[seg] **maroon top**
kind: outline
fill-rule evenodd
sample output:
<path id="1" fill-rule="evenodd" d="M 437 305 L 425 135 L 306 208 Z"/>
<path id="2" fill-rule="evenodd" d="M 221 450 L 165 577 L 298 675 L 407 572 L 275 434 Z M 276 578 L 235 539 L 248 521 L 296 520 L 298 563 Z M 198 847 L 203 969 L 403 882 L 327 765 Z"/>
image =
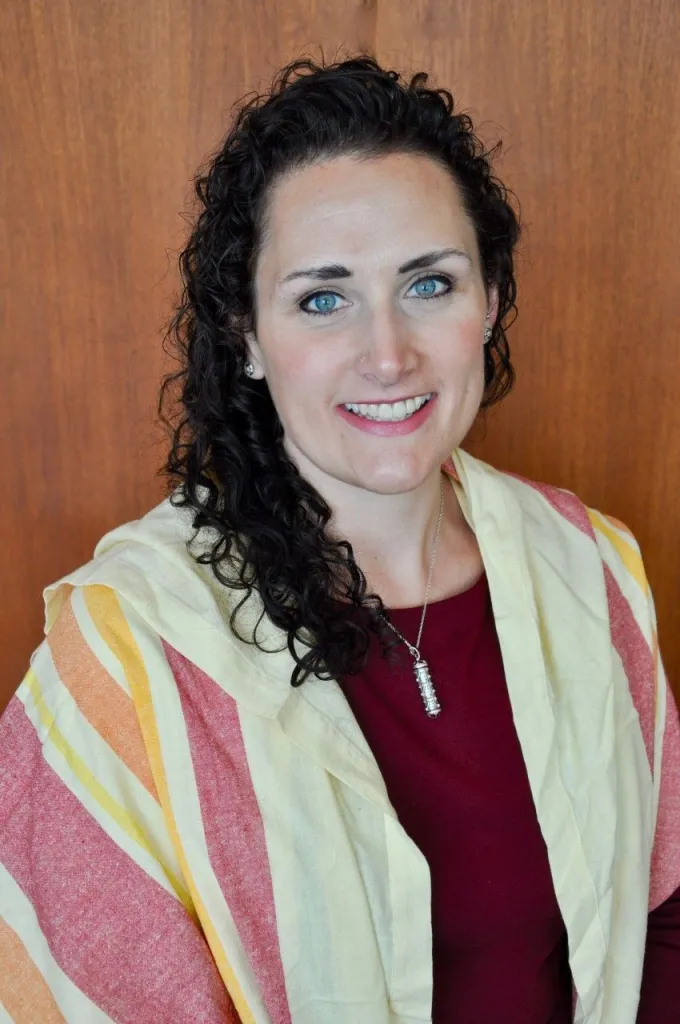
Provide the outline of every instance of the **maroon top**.
<path id="1" fill-rule="evenodd" d="M 434 988 L 433 1024 L 569 1024 L 572 1019 L 572 997 L 566 933 L 554 891 L 544 840 L 540 831 L 519 741 L 515 730 L 485 573 L 470 590 L 428 606 L 421 646 L 422 656 L 427 660 L 442 709 L 438 719 L 427 718 L 412 670 L 413 660 L 402 643 L 403 664 L 395 667 L 382 658 L 376 640 L 365 672 L 342 680 L 342 687 L 380 767 L 392 803 L 405 829 L 428 860 L 431 872 Z M 642 1002 L 637 1024 L 658 1024 L 680 1019 L 680 894 L 651 915 Z M 392 623 L 414 644 L 423 607 L 390 611 Z"/>

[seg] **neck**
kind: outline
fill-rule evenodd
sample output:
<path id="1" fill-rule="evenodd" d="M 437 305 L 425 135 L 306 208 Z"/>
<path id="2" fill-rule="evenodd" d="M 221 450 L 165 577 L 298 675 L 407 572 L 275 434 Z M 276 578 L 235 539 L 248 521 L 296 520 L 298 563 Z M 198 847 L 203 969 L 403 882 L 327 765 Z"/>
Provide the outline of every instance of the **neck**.
<path id="1" fill-rule="evenodd" d="M 444 489 L 444 506 L 430 590 L 430 601 L 439 588 L 437 567 L 445 565 L 444 552 L 461 533 L 468 530 L 451 484 L 437 472 L 419 488 L 406 494 L 388 495 L 364 492 L 362 500 L 349 502 L 340 507 L 335 504 L 330 529 L 333 536 L 347 540 L 351 543 L 356 561 L 367 579 L 368 591 L 378 593 L 387 607 L 412 607 L 424 602 L 440 508 L 442 484 Z"/>

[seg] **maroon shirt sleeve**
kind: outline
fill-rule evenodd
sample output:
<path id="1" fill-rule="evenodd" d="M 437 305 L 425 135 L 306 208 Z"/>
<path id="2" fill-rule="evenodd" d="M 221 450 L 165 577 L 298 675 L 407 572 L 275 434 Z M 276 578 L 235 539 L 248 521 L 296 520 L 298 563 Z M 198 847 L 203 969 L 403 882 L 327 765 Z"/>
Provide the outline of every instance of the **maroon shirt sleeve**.
<path id="1" fill-rule="evenodd" d="M 672 896 L 649 914 L 647 939 L 637 1024 L 669 1024 L 680 1021 L 680 887 Z"/>

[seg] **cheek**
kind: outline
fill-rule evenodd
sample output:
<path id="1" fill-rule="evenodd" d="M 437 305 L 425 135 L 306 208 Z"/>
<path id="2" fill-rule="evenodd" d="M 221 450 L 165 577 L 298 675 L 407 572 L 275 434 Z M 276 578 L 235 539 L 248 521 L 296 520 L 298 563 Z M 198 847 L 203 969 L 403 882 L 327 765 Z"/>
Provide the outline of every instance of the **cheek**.
<path id="1" fill-rule="evenodd" d="M 306 339 L 295 345 L 290 345 L 281 351 L 281 355 L 273 368 L 278 384 L 278 388 L 288 394 L 296 396 L 296 400 L 306 406 L 313 405 L 316 399 L 323 399 L 334 393 L 346 370 L 344 355 L 347 351 L 347 347 L 342 338 L 335 337 L 331 340 L 327 339 Z"/>
<path id="2" fill-rule="evenodd" d="M 437 345 L 437 359 L 440 365 L 440 370 L 447 376 L 452 375 L 452 379 L 462 380 L 480 372 L 484 362 L 483 353 L 483 326 L 478 315 L 458 321 L 440 333 Z"/>
<path id="3" fill-rule="evenodd" d="M 478 404 L 484 388 L 484 357 L 483 332 L 484 326 L 478 315 L 457 323 L 453 343 L 449 337 L 448 349 L 449 353 L 449 381 L 453 383 L 457 402 Z"/>
<path id="4" fill-rule="evenodd" d="M 292 429 L 294 424 L 316 417 L 319 404 L 332 388 L 335 375 L 328 359 L 324 359 L 319 350 L 308 344 L 279 345 L 275 355 L 269 355 L 267 371 L 268 383 L 274 404 L 284 427 Z"/>
<path id="5" fill-rule="evenodd" d="M 456 333 L 457 347 L 464 358 L 469 358 L 476 355 L 482 356 L 483 346 L 483 326 L 480 326 L 479 317 L 472 317 L 457 324 Z"/>

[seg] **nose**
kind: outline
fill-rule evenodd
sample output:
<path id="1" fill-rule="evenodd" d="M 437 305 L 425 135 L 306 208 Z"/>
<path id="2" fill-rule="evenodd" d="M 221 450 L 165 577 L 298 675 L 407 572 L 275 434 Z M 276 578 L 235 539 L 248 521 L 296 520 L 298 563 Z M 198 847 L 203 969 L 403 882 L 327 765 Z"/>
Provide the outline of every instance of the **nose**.
<path id="1" fill-rule="evenodd" d="M 398 383 L 414 369 L 417 363 L 417 353 L 410 327 L 398 310 L 391 306 L 386 305 L 373 311 L 366 326 L 359 366 L 362 375 L 386 386 Z"/>

